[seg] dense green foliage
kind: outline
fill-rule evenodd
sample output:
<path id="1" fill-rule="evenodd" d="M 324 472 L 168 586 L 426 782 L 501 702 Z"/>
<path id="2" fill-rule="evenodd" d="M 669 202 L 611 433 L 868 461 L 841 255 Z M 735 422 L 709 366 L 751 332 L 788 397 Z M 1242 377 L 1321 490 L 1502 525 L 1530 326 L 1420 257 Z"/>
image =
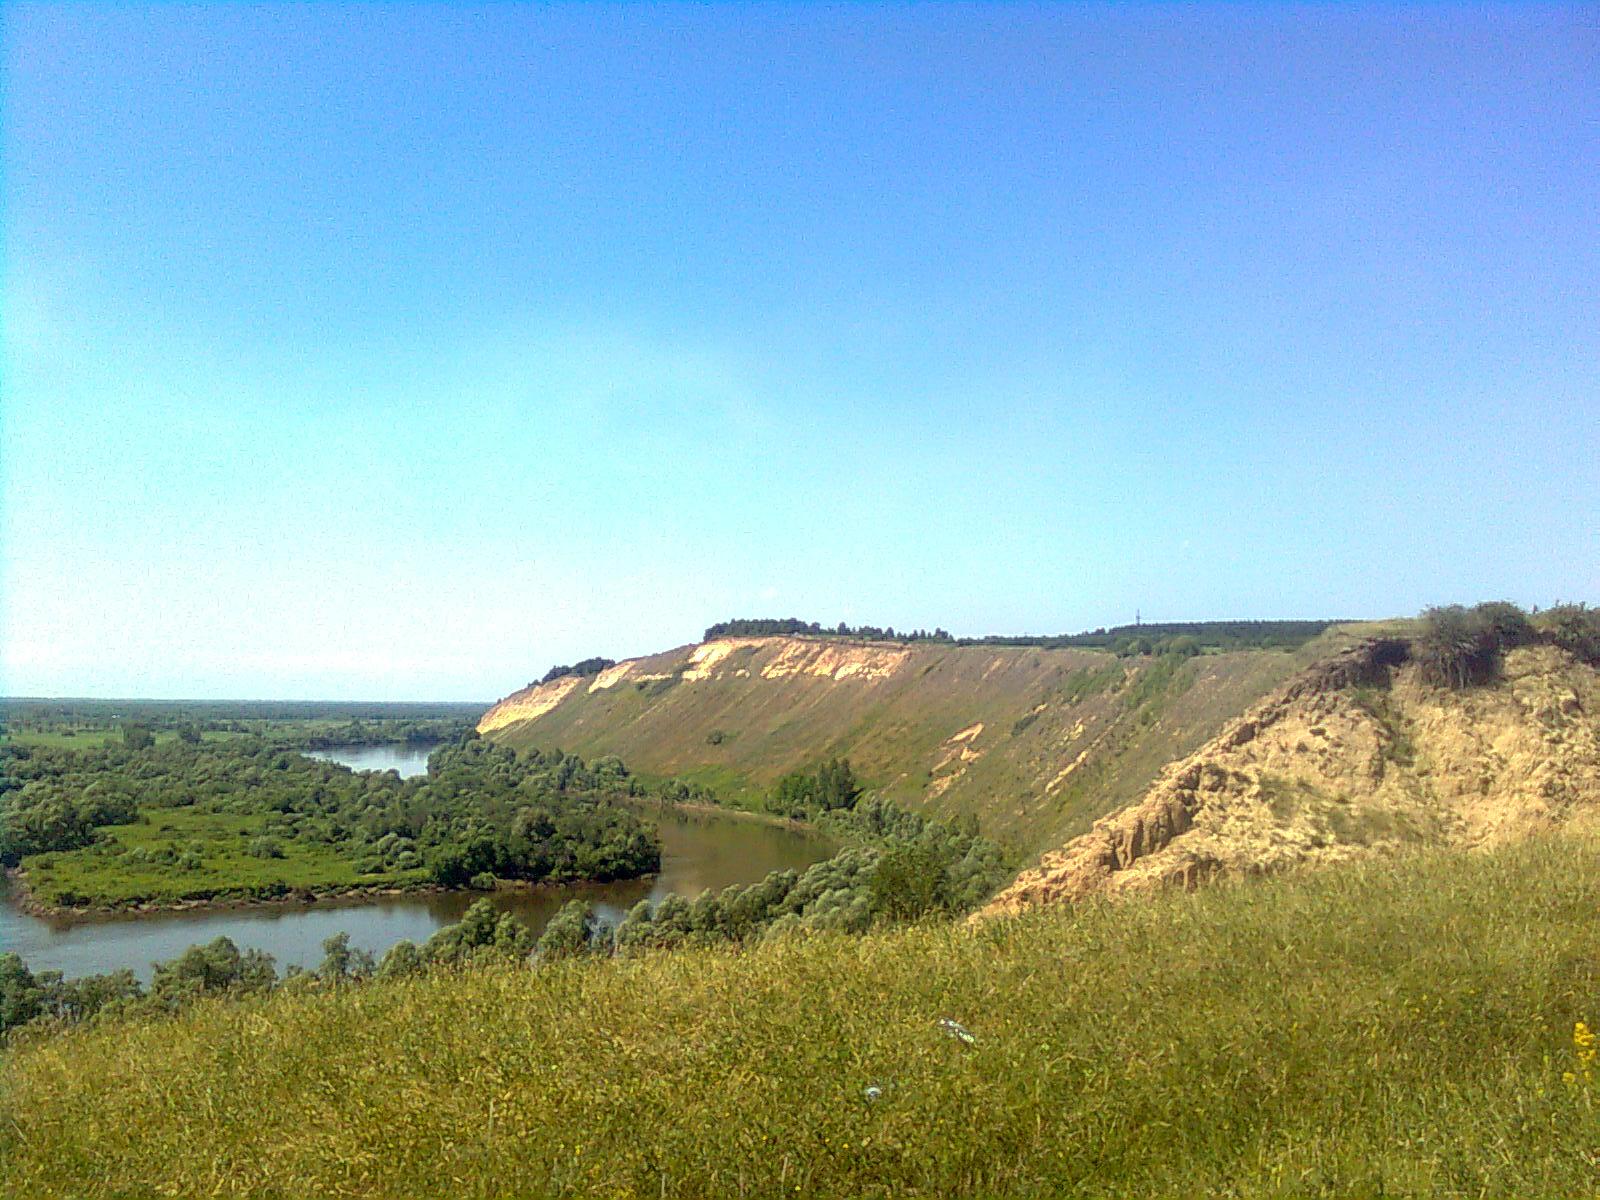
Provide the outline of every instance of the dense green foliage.
<path id="1" fill-rule="evenodd" d="M 1038 913 L 978 927 L 932 922 L 855 937 L 829 934 L 764 939 L 735 953 L 714 949 L 428 972 L 356 987 L 282 988 L 268 996 L 189 1005 L 175 1019 L 116 1021 L 20 1043 L 0 1057 L 0 1192 L 28 1197 L 167 1195 L 526 1196 L 1087 1197 L 1134 1196 L 1592 1196 L 1600 1135 L 1600 1079 L 1584 1067 L 1574 1023 L 1597 1024 L 1593 924 L 1600 897 L 1595 841 L 1571 836 L 1471 853 L 1434 851 L 1332 870 Z"/>
<path id="2" fill-rule="evenodd" d="M 769 812 L 796 819 L 814 817 L 836 809 L 853 807 L 862 791 L 848 760 L 833 759 L 811 772 L 793 772 L 781 777 L 766 798 L 765 807 Z"/>
<path id="3" fill-rule="evenodd" d="M 554 665 L 540 679 L 527 685 L 533 687 L 549 683 L 558 678 L 569 676 L 587 677 L 596 675 L 609 668 L 616 665 L 615 660 L 602 657 L 592 657 L 571 665 Z"/>
<path id="4" fill-rule="evenodd" d="M 175 1011 L 200 997 L 224 995 L 241 996 L 269 991 L 279 982 L 271 956 L 255 950 L 242 951 L 225 936 L 204 945 L 192 946 L 174 960 L 155 964 L 151 986 L 146 990 L 129 970 L 64 980 L 59 972 L 32 973 L 16 954 L 0 953 L 0 1040 L 29 1022 L 57 1027 L 96 1019 Z"/>
<path id="5" fill-rule="evenodd" d="M 705 629 L 704 640 L 732 636 L 803 636 L 903 642 L 933 641 L 963 646 L 980 645 L 1029 647 L 1111 649 L 1124 654 L 1176 653 L 1191 654 L 1203 650 L 1296 649 L 1339 622 L 1328 620 L 1285 620 L 1185 622 L 1128 625 L 1067 635 L 994 635 L 978 638 L 956 638 L 943 629 L 897 632 L 894 627 L 852 626 L 843 623 L 830 627 L 793 618 L 779 619 L 743 619 L 720 622 Z"/>
<path id="6" fill-rule="evenodd" d="M 898 632 L 891 626 L 882 628 L 869 625 L 854 626 L 841 622 L 836 626 L 825 627 L 815 622 L 806 622 L 796 618 L 768 618 L 764 619 L 736 619 L 713 624 L 704 631 L 704 641 L 727 637 L 788 636 L 821 636 L 873 641 L 931 641 L 950 642 L 955 639 L 944 629 Z"/>
<path id="7" fill-rule="evenodd" d="M 1422 614 L 1422 628 L 1412 641 L 1412 654 L 1425 680 L 1435 685 L 1458 688 L 1489 683 L 1499 676 L 1503 650 L 1496 625 L 1479 609 L 1469 610 L 1459 605 L 1429 608 Z"/>
<path id="8" fill-rule="evenodd" d="M 304 887 L 429 881 L 449 887 L 503 878 L 533 881 L 606 880 L 637 876 L 659 868 L 659 843 L 628 801 L 653 794 L 612 757 L 588 763 L 559 751 L 521 753 L 469 736 L 434 753 L 425 777 L 403 781 L 393 772 L 355 772 L 247 738 L 195 745 L 173 741 L 140 751 L 114 745 L 78 752 L 26 746 L 0 747 L 0 864 L 23 865 L 36 896 L 55 904 L 121 903 L 234 895 L 273 896 Z"/>

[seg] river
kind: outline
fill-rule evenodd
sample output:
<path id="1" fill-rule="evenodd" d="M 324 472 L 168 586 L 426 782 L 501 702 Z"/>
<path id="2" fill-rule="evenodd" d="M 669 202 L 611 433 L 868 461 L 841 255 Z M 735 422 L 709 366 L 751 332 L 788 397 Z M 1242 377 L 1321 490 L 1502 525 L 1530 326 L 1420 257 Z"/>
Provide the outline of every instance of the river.
<path id="1" fill-rule="evenodd" d="M 292 964 L 313 968 L 321 960 L 321 941 L 340 932 L 349 932 L 352 944 L 380 955 L 402 938 L 420 943 L 442 926 L 454 922 L 481 893 L 463 892 L 393 896 L 369 900 L 60 919 L 37 918 L 21 911 L 10 899 L 0 877 L 0 951 L 18 952 L 33 971 L 59 970 L 69 977 L 129 968 L 147 982 L 152 962 L 174 957 L 193 944 L 227 936 L 242 948 L 258 948 L 274 956 L 280 971 Z M 641 898 L 658 899 L 673 891 L 691 897 L 706 889 L 754 883 L 773 870 L 802 869 L 832 853 L 833 846 L 820 836 L 743 817 L 696 812 L 649 813 L 659 826 L 663 852 L 662 871 L 653 878 L 610 884 L 590 884 L 491 894 L 494 903 L 539 930 L 568 899 L 588 897 L 604 915 L 616 919 Z M 364 764 L 416 774 L 414 756 L 404 766 L 398 761 L 414 747 L 357 747 Z M 424 770 L 430 747 L 419 750 Z M 374 761 L 373 750 L 387 751 L 388 756 Z M 355 754 L 340 760 L 356 767 Z"/>

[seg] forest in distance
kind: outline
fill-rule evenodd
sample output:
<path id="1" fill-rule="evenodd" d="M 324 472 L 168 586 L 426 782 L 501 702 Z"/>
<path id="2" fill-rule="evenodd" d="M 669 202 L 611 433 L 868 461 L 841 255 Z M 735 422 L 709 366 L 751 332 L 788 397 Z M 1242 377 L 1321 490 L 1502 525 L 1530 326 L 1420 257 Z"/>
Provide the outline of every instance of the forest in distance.
<path id="1" fill-rule="evenodd" d="M 1108 649 L 1120 652 L 1148 654 L 1164 640 L 1181 637 L 1192 638 L 1198 649 L 1218 652 L 1248 649 L 1295 649 L 1341 620 L 1258 620 L 1138 623 L 1071 634 L 1049 635 L 989 635 L 978 637 L 955 637 L 944 629 L 897 631 L 893 626 L 851 625 L 842 621 L 833 627 L 792 618 L 746 618 L 715 623 L 704 631 L 704 640 L 745 636 L 801 636 L 909 643 L 932 642 L 963 646 L 1007 646 L 1055 649 L 1066 648 Z"/>

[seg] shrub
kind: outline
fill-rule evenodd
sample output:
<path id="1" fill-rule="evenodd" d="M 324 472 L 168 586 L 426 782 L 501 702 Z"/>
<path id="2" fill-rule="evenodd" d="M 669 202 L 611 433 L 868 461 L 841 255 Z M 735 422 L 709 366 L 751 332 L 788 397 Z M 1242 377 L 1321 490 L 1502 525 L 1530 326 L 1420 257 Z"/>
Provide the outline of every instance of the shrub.
<path id="1" fill-rule="evenodd" d="M 881 854 L 870 875 L 869 892 L 873 911 L 898 921 L 913 920 L 941 907 L 941 887 L 945 864 L 933 848 L 921 842 L 907 842 L 894 845 Z"/>
<path id="2" fill-rule="evenodd" d="M 1486 623 L 1502 650 L 1507 650 L 1531 644 L 1536 638 L 1535 631 L 1525 612 L 1515 604 L 1505 601 L 1491 601 L 1478 604 L 1473 612 Z"/>
<path id="3" fill-rule="evenodd" d="M 1199 655 L 1202 649 L 1198 639 L 1189 635 L 1182 635 L 1162 640 L 1158 648 L 1160 653 L 1186 658 Z"/>
<path id="4" fill-rule="evenodd" d="M 1581 603 L 1556 606 L 1542 614 L 1539 620 L 1539 633 L 1546 640 L 1592 665 L 1600 665 L 1600 609 L 1592 609 Z"/>
<path id="5" fill-rule="evenodd" d="M 1501 664 L 1502 648 L 1493 624 L 1481 610 L 1468 610 L 1459 605 L 1430 608 L 1422 614 L 1423 630 L 1414 640 L 1413 653 L 1424 679 L 1435 686 L 1461 688 L 1490 682 L 1498 676 Z"/>

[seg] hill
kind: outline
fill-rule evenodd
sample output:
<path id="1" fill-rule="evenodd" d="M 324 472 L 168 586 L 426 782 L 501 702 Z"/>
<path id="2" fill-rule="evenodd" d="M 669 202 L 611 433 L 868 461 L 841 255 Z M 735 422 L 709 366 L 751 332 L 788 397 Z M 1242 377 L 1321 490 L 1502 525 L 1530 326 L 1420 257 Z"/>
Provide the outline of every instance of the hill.
<path id="1" fill-rule="evenodd" d="M 1576 1196 L 1594 1192 L 1600 1111 L 1586 1031 L 1598 1019 L 1593 915 L 1600 904 L 1593 832 L 1523 840 L 1476 854 L 1434 849 L 1188 892 L 1161 890 L 1139 904 L 1084 903 L 987 923 L 769 940 L 743 951 L 682 950 L 614 960 L 500 966 L 252 999 L 199 1002 L 172 1018 L 120 1022 L 38 1038 L 0 1054 L 0 1193 L 35 1198 L 149 1195 L 366 1196 L 971 1196 L 1284 1195 Z"/>
<path id="2" fill-rule="evenodd" d="M 898 803 L 943 814 L 976 813 L 988 834 L 1032 854 L 1087 829 L 1095 818 L 1137 799 L 1165 765 L 1199 747 L 1236 716 L 1330 646 L 1344 644 L 1350 635 L 1332 630 L 1300 650 L 1256 649 L 1194 655 L 1164 654 L 1117 657 L 1103 650 L 1039 646 L 963 645 L 938 641 L 871 642 L 833 636 L 728 636 L 613 665 L 590 675 L 569 673 L 523 689 L 499 702 L 479 722 L 480 733 L 513 746 L 619 755 L 638 771 L 690 778 L 735 801 L 752 799 L 786 773 L 846 755 L 864 780 Z"/>
<path id="3" fill-rule="evenodd" d="M 1308 861 L 1337 863 L 1415 843 L 1477 846 L 1561 825 L 1576 815 L 1600 812 L 1600 671 L 1559 645 L 1537 644 L 1509 648 L 1492 681 L 1464 689 L 1431 684 L 1406 638 L 1375 638 L 1318 663 L 1234 721 L 1199 751 L 1170 767 L 1142 800 L 1105 819 L 1024 874 L 989 906 L 990 913 L 1173 882 L 1189 885 L 1219 873 L 1254 874 Z"/>

